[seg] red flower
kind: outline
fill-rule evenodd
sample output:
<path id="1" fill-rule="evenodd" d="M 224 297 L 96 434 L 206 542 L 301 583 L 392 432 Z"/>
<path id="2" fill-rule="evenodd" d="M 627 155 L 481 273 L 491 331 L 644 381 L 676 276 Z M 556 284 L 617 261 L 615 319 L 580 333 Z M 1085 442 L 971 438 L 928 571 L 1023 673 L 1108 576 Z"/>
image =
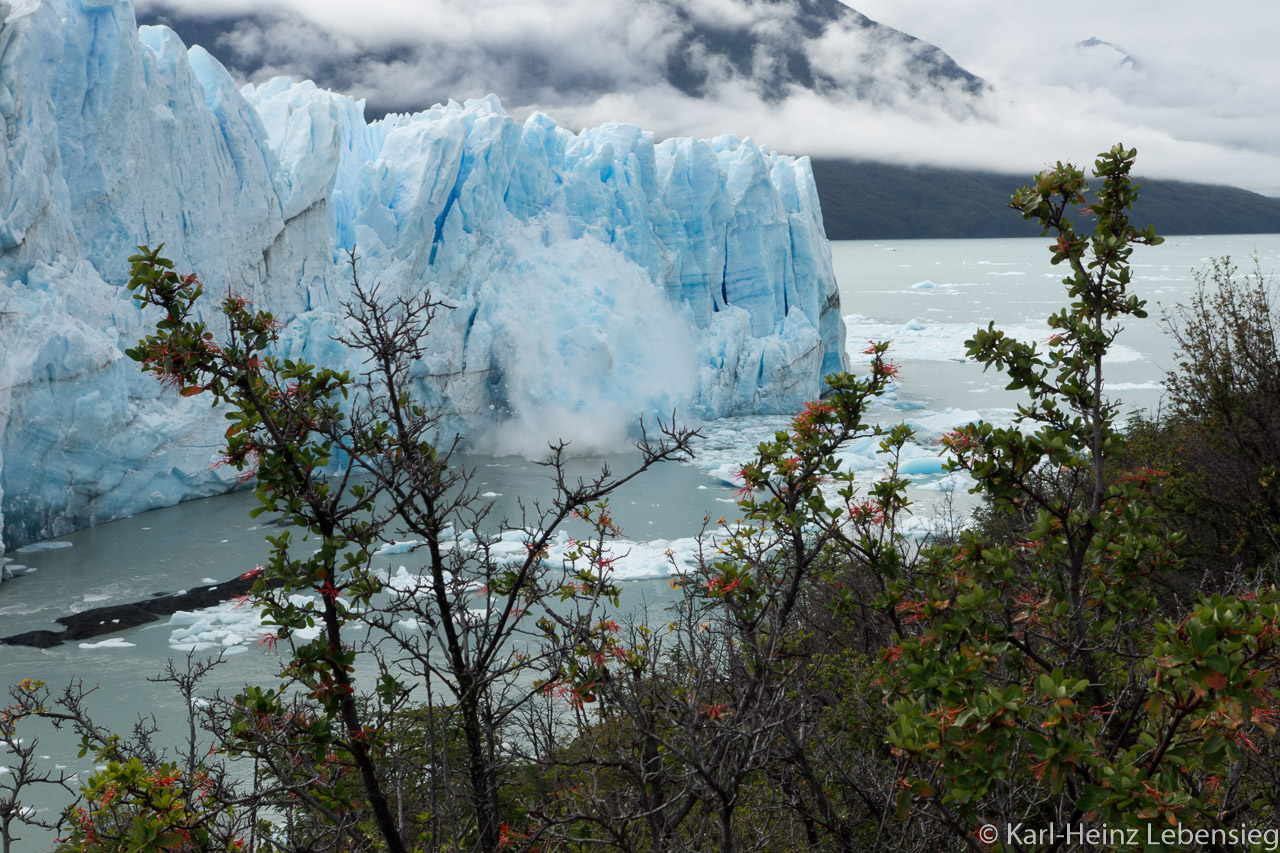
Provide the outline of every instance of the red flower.
<path id="1" fill-rule="evenodd" d="M 714 576 L 703 583 L 702 587 L 712 594 L 726 594 L 735 590 L 741 587 L 742 583 L 740 578 L 736 578 L 731 581 L 727 580 L 724 576 Z"/>
<path id="2" fill-rule="evenodd" d="M 1158 470 L 1147 467 L 1142 467 L 1119 473 L 1119 478 L 1121 482 L 1134 482 L 1142 484 L 1148 483 L 1152 480 L 1169 476 L 1168 472 Z"/>
<path id="3" fill-rule="evenodd" d="M 253 303 L 242 295 L 233 292 L 228 294 L 223 303 L 223 311 L 234 310 L 242 310 Z"/>
<path id="4" fill-rule="evenodd" d="M 976 446 L 973 435 L 969 428 L 964 427 L 947 433 L 941 438 L 941 443 L 950 450 L 958 453 L 966 451 Z"/>
<path id="5" fill-rule="evenodd" d="M 729 707 L 725 704 L 710 704 L 704 705 L 703 709 L 698 715 L 703 718 L 717 720 L 721 719 Z"/>
<path id="6" fill-rule="evenodd" d="M 869 500 L 865 500 L 860 503 L 851 505 L 847 508 L 850 519 L 856 523 L 869 523 L 882 526 L 885 522 L 884 509 L 877 504 Z"/>

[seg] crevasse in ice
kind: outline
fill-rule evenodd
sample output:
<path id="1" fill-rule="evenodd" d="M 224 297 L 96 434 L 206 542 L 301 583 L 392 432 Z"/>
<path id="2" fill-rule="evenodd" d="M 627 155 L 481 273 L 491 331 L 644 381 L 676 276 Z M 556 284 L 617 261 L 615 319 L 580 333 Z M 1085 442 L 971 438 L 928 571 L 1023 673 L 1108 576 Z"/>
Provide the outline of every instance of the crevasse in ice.
<path id="1" fill-rule="evenodd" d="M 224 68 L 200 46 L 189 49 L 166 27 L 138 27 L 126 0 L 13 0 L 0 11 L 0 368 L 0 508 L 10 546 L 228 488 L 236 473 L 214 467 L 222 426 L 204 398 L 175 399 L 122 356 L 149 324 L 123 287 L 134 246 L 161 243 L 182 270 L 198 271 L 211 295 L 233 290 L 267 307 L 287 323 L 280 346 L 284 353 L 358 370 L 360 362 L 331 340 L 343 327 L 340 304 L 350 292 L 345 250 L 357 248 L 361 278 L 388 296 L 429 290 L 452 307 L 438 318 L 416 376 L 420 394 L 483 447 L 529 452 L 560 435 L 588 450 L 626 432 L 639 417 L 678 411 L 687 419 L 787 410 L 820 392 L 821 377 L 842 367 L 844 332 L 810 164 L 731 137 L 656 141 L 640 128 L 616 123 L 572 134 L 541 114 L 516 122 L 493 97 L 366 123 L 361 101 L 282 78 L 240 91 Z"/>

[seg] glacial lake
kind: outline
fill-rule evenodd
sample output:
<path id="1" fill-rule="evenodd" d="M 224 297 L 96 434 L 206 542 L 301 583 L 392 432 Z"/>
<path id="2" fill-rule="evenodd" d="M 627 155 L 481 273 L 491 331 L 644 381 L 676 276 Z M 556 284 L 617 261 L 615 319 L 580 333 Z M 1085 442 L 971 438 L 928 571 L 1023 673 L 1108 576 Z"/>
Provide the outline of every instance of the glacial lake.
<path id="1" fill-rule="evenodd" d="M 874 413 L 884 424 L 907 420 L 918 428 L 912 496 L 925 519 L 951 487 L 962 506 L 968 495 L 937 471 L 935 439 L 953 426 L 978 418 L 1007 423 L 1022 395 L 1004 390 L 1004 380 L 964 359 L 964 340 L 989 321 L 1021 338 L 1040 341 L 1049 335 L 1045 317 L 1063 303 L 1062 268 L 1051 266 L 1044 238 L 979 240 L 845 241 L 831 244 L 854 365 L 868 340 L 892 340 L 891 357 L 901 365 L 901 383 Z M 264 559 L 266 530 L 246 514 L 256 503 L 251 492 L 242 492 L 185 504 L 102 525 L 9 555 L 30 570 L 0 585 L 0 636 L 53 626 L 56 616 L 232 578 Z M 274 676 L 279 659 L 254 647 L 234 616 L 162 620 L 91 640 L 89 649 L 73 643 L 47 650 L 0 646 L 0 682 L 7 686 L 31 676 L 58 688 L 74 678 L 99 686 L 91 702 L 99 722 L 123 731 L 141 714 L 155 714 L 162 725 L 182 714 L 172 690 L 148 682 L 171 657 L 180 658 L 195 645 L 201 655 L 223 646 L 231 655 L 206 687 L 230 689 Z M 625 610 L 660 609 L 672 601 L 665 550 L 687 554 L 705 517 L 734 516 L 732 470 L 788 419 L 760 415 L 708 423 L 694 463 L 663 465 L 612 498 L 632 555 L 621 561 Z M 1174 366 L 1170 344 L 1159 328 L 1160 307 L 1184 301 L 1195 288 L 1193 271 L 1226 254 L 1247 270 L 1256 252 L 1265 274 L 1280 268 L 1280 235 L 1171 237 L 1160 247 L 1139 247 L 1133 256 L 1135 293 L 1148 300 L 1151 318 L 1128 324 L 1107 372 L 1108 390 L 1129 409 L 1156 409 L 1163 373 Z M 499 516 L 518 517 L 516 499 L 547 498 L 546 472 L 521 457 L 466 457 Z M 39 754 L 78 773 L 91 769 L 67 738 L 43 731 Z M 880 469 L 872 451 L 864 446 L 848 453 L 846 461 L 872 479 Z M 606 461 L 617 472 L 634 460 L 621 457 L 574 460 L 584 476 Z M 40 809 L 57 810 L 59 802 L 35 802 Z M 386 567 L 395 568 L 397 556 L 387 555 Z"/>

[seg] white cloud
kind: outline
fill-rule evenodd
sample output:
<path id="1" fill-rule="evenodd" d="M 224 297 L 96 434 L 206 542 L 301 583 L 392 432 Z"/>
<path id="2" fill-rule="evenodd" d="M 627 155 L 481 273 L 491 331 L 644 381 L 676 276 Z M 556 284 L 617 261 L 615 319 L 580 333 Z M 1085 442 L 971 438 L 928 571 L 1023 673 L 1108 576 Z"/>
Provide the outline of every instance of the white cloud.
<path id="1" fill-rule="evenodd" d="M 1190 177 L 1225 180 L 1280 195 L 1280 56 L 1275 49 L 1275 34 L 1280 24 L 1280 7 L 1270 0 L 1237 0 L 1208 7 L 1185 0 L 1134 0 L 1120 5 L 1109 0 L 1079 0 L 1064 14 L 1063 7 L 1015 0 L 971 0 L 965 3 L 942 3 L 935 0 L 864 0 L 852 4 L 869 17 L 937 44 L 967 68 L 991 81 L 1009 99 L 1028 104 L 1045 104 L 1055 93 L 1069 97 L 1058 105 L 1067 133 L 1081 134 L 1072 127 L 1088 121 L 1126 131 L 1126 138 L 1150 140 L 1153 155 L 1163 162 L 1179 157 Z M 1105 39 L 1136 60 L 1136 67 L 1112 62 L 1120 55 L 1103 47 L 1080 51 L 1076 44 L 1091 38 Z"/>
<path id="2" fill-rule="evenodd" d="M 750 87 L 731 78 L 725 60 L 694 50 L 686 58 L 707 76 L 710 98 L 693 99 L 661 81 L 664 60 L 678 39 L 678 12 L 702 21 L 734 23 L 780 46 L 804 45 L 801 35 L 774 5 L 716 0 L 570 0 L 366 0 L 359 4 L 319 0 L 166 0 L 191 15 L 281 13 L 263 32 L 243 26 L 212 50 L 242 56 L 256 81 L 274 73 L 327 74 L 343 89 L 381 105 L 400 108 L 497 92 L 517 116 L 540 108 L 570 127 L 624 119 L 664 135 L 746 134 L 785 152 L 1027 172 L 1059 158 L 1085 162 L 1118 140 L 1139 147 L 1141 171 L 1154 176 L 1229 183 L 1280 196 L 1280 58 L 1272 43 L 1280 16 L 1272 0 L 1235 0 L 1210 10 L 1183 0 L 1080 0 L 1069 9 L 1015 0 L 866 0 L 849 4 L 870 17 L 935 44 L 994 86 L 974 112 L 965 97 L 901 84 L 920 64 L 912 53 L 888 51 L 856 27 L 834 28 L 804 47 L 811 64 L 862 101 L 795 90 L 781 103 L 768 103 Z M 753 61 L 761 72 L 780 59 L 757 49 Z M 1093 36 L 1116 46 L 1078 47 Z M 158 0 L 140 0 L 140 8 L 155 8 Z M 1137 63 L 1121 63 L 1125 52 Z"/>

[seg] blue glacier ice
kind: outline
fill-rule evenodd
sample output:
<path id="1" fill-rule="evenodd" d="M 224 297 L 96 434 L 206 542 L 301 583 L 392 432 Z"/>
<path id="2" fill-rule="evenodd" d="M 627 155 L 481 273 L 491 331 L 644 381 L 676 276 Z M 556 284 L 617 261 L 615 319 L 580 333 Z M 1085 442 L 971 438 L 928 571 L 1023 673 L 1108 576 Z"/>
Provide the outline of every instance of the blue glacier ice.
<path id="1" fill-rule="evenodd" d="M 735 137 L 661 140 L 633 126 L 614 123 L 573 134 L 542 114 L 517 122 L 492 97 L 366 123 L 362 101 L 283 78 L 241 90 L 215 58 L 162 27 L 138 28 L 128 0 L 9 0 L 0 8 L 0 379 L 0 510 L 9 547 L 228 488 L 233 475 L 215 467 L 221 420 L 200 398 L 178 399 L 141 374 L 123 354 L 149 324 L 123 287 L 134 245 L 163 243 L 181 269 L 201 272 L 211 294 L 233 290 L 271 309 L 287 323 L 280 345 L 290 355 L 358 368 L 330 338 L 344 328 L 340 305 L 350 287 L 345 250 L 357 248 L 363 281 L 378 281 L 384 295 L 430 291 L 454 307 L 440 316 L 416 375 L 420 393 L 481 447 L 530 452 L 561 435 L 585 450 L 617 440 L 642 416 L 679 411 L 685 419 L 788 410 L 820 393 L 821 377 L 842 367 L 844 335 L 830 257 L 808 159 L 782 156 Z"/>

